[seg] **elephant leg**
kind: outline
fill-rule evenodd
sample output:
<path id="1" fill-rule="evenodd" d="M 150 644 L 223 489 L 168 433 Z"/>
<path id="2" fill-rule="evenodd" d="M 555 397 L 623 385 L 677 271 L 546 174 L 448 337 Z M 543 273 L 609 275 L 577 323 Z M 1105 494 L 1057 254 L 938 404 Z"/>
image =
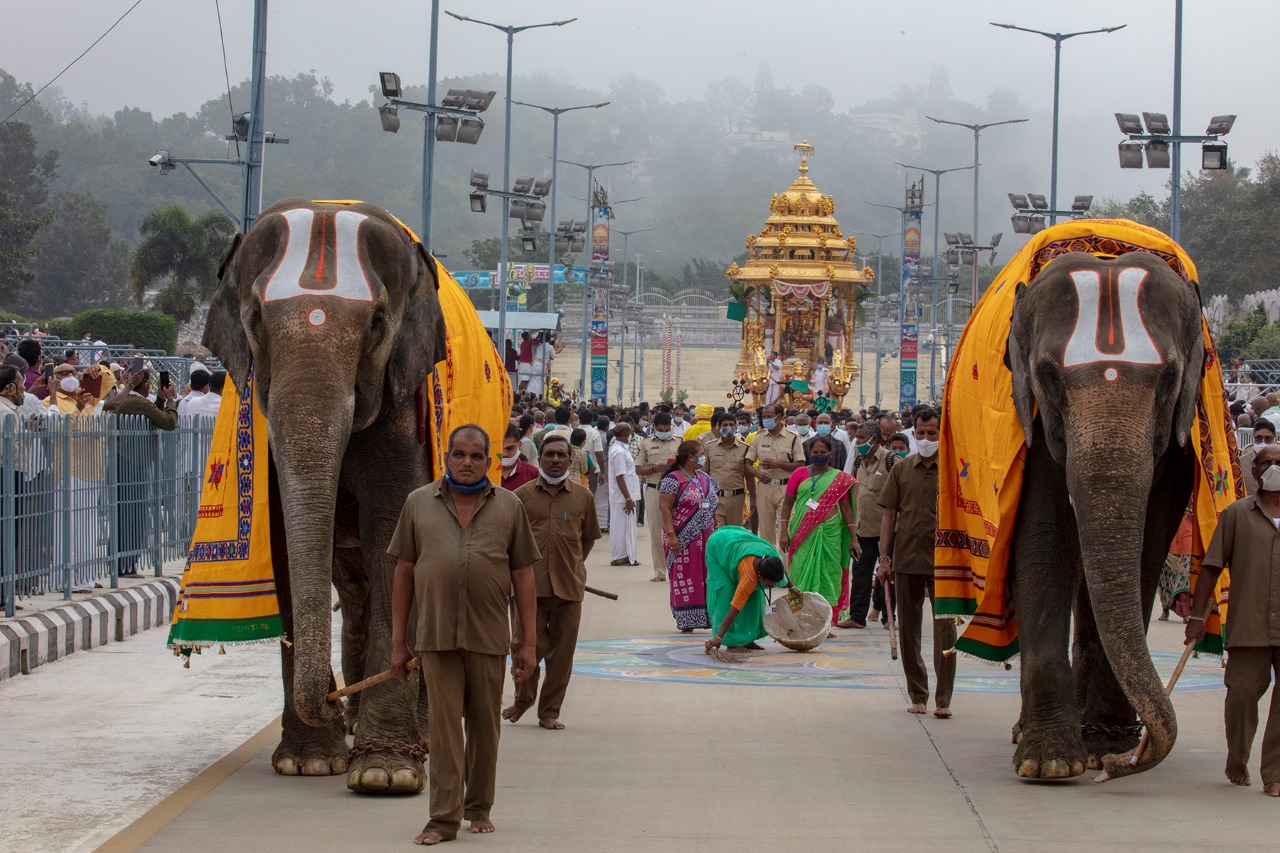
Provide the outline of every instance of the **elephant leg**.
<path id="1" fill-rule="evenodd" d="M 1085 665 L 1077 669 L 1078 689 L 1084 696 L 1081 726 L 1091 769 L 1101 769 L 1101 757 L 1110 754 L 1122 754 L 1138 745 L 1141 729 L 1136 712 L 1125 697 L 1109 661 L 1104 653 L 1088 595 L 1083 585 L 1077 602 L 1076 655 Z M 1146 517 L 1139 583 L 1143 611 L 1144 629 L 1148 627 L 1161 571 L 1191 494 L 1193 459 L 1180 451 L 1171 450 L 1161 462 L 1155 474 Z"/>
<path id="2" fill-rule="evenodd" d="M 1041 434 L 1034 439 L 1026 464 L 1026 487 L 1021 499 L 1013 542 L 1012 578 L 1015 610 L 1018 618 L 1021 665 L 1022 711 L 1012 765 L 1016 775 L 1029 778 L 1066 778 L 1084 773 L 1086 755 L 1080 735 L 1067 651 L 1071 616 L 1070 602 L 1079 578 L 1078 544 L 1063 471 L 1050 457 Z"/>
<path id="3" fill-rule="evenodd" d="M 272 757 L 272 766 L 279 775 L 317 776 L 341 774 L 347 770 L 349 751 L 341 718 L 319 728 L 308 726 L 298 716 L 294 702 L 294 649 L 291 643 L 281 643 L 282 676 L 285 702 L 282 717 L 282 738 Z M 275 584 L 285 638 L 293 637 L 293 615 L 288 568 L 288 555 L 283 515 L 275 469 L 273 464 L 270 469 L 270 492 L 269 511 L 272 534 L 271 549 Z M 330 690 L 337 689 L 332 676 Z"/>
<path id="4" fill-rule="evenodd" d="M 366 671 L 366 649 L 368 626 L 368 581 L 364 571 L 364 558 L 359 536 L 358 510 L 354 496 L 342 490 L 338 495 L 334 537 L 334 584 L 338 591 L 342 618 L 342 637 L 341 654 L 344 683 L 351 684 L 363 678 Z M 353 732 L 359 715 L 359 706 L 363 693 L 356 693 L 347 698 L 344 725 L 347 732 Z"/>
<path id="5" fill-rule="evenodd" d="M 357 434 L 348 450 L 348 465 L 344 466 L 344 484 L 355 493 L 359 504 L 359 530 L 368 595 L 365 658 L 365 677 L 390 667 L 392 622 L 391 602 L 395 560 L 385 551 L 397 524 L 406 496 L 425 480 L 425 463 L 419 471 L 414 462 L 423 458 L 413 430 L 397 435 L 381 431 L 376 437 Z M 421 678 L 416 672 L 406 683 L 392 679 L 363 691 L 347 783 L 349 789 L 363 793 L 413 794 L 425 788 L 426 740 L 417 723 Z M 348 483 L 346 467 L 355 474 Z"/>

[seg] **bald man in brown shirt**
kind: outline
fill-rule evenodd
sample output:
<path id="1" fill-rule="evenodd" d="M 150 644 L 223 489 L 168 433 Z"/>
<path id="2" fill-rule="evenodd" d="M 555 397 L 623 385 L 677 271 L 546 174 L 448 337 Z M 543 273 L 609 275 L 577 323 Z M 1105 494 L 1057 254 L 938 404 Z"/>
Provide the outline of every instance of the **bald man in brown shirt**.
<path id="1" fill-rule="evenodd" d="M 387 552 L 397 558 L 392 595 L 392 666 L 398 677 L 407 678 L 407 663 L 416 654 L 423 672 L 430 706 L 429 745 L 430 820 L 414 843 L 432 845 L 455 838 L 465 816 L 473 833 L 494 832 L 489 813 L 494 801 L 504 665 L 511 637 L 507 606 L 513 592 L 524 636 L 522 649 L 514 656 L 513 676 L 518 683 L 529 677 L 534 667 L 535 586 L 532 566 L 541 556 L 521 502 L 512 492 L 494 487 L 487 478 L 490 455 L 489 438 L 477 425 L 465 425 L 451 433 L 446 460 L 446 476 L 409 494 Z M 410 612 L 416 607 L 417 618 L 412 635 L 408 632 Z"/>

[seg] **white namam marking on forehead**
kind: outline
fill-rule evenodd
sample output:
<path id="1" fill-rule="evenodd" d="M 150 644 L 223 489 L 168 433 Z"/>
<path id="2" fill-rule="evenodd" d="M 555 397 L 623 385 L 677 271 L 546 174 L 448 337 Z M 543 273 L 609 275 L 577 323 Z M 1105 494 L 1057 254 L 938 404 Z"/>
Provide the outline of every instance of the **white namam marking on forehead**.
<path id="1" fill-rule="evenodd" d="M 314 230 L 315 210 L 301 208 L 283 211 L 279 214 L 286 223 L 287 238 L 282 258 L 264 286 L 263 302 L 271 302 L 303 296 L 318 297 L 325 296 L 365 302 L 373 302 L 372 290 L 359 259 L 358 233 L 361 223 L 368 218 L 365 214 L 344 210 L 336 212 L 332 218 L 335 235 L 332 253 L 327 250 L 328 212 L 322 212 L 322 228 Z M 308 261 L 312 253 L 313 241 L 319 241 L 315 273 L 307 274 Z M 303 286 L 304 276 L 308 286 Z"/>
<path id="2" fill-rule="evenodd" d="M 1065 368 L 1101 362 L 1140 364 L 1161 364 L 1162 358 L 1143 321 L 1139 306 L 1139 293 L 1149 271 L 1136 267 L 1121 269 L 1113 282 L 1110 276 L 1104 285 L 1097 270 L 1080 270 L 1069 273 L 1078 297 L 1079 310 L 1075 327 L 1065 348 L 1063 362 Z M 1103 304 L 1107 307 L 1104 318 Z"/>

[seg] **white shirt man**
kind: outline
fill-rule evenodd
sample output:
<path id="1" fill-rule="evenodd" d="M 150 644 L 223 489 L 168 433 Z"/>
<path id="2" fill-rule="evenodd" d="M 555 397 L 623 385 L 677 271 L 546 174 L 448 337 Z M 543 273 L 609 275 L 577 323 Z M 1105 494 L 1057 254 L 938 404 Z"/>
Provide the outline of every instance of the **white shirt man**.
<path id="1" fill-rule="evenodd" d="M 611 556 L 611 565 L 637 565 L 637 508 L 640 496 L 641 483 L 636 471 L 635 461 L 630 453 L 629 442 L 631 432 L 629 424 L 619 423 L 615 429 L 615 437 L 610 445 L 608 454 L 609 522 L 609 533 Z"/>
<path id="2" fill-rule="evenodd" d="M 766 396 L 766 405 L 775 403 L 782 397 L 783 387 L 784 364 L 775 352 L 768 363 L 769 375 L 769 385 Z"/>
<path id="3" fill-rule="evenodd" d="M 813 371 L 811 386 L 811 390 L 816 394 L 826 394 L 828 389 L 829 371 L 822 360 L 818 360 Z"/>
<path id="4" fill-rule="evenodd" d="M 688 423 L 687 416 L 683 409 L 675 408 L 672 413 L 671 431 L 673 436 L 678 439 L 682 439 L 686 432 L 690 424 Z"/>
<path id="5" fill-rule="evenodd" d="M 555 355 L 553 346 L 544 340 L 533 345 L 532 373 L 527 386 L 527 390 L 537 395 L 542 394 L 545 375 Z"/>

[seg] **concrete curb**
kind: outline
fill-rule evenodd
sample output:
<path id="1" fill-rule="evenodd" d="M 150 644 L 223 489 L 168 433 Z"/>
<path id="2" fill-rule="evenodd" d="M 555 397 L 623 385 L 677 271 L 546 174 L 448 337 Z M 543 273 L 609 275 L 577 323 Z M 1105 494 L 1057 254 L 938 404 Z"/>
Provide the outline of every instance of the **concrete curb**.
<path id="1" fill-rule="evenodd" d="M 176 603 L 179 587 L 178 578 L 161 577 L 138 585 L 108 591 L 83 600 L 68 602 L 46 610 L 0 622 L 0 682 L 21 674 L 28 674 L 41 665 L 64 657 L 80 649 L 89 649 L 112 642 L 121 642 L 128 636 L 168 623 Z"/>

